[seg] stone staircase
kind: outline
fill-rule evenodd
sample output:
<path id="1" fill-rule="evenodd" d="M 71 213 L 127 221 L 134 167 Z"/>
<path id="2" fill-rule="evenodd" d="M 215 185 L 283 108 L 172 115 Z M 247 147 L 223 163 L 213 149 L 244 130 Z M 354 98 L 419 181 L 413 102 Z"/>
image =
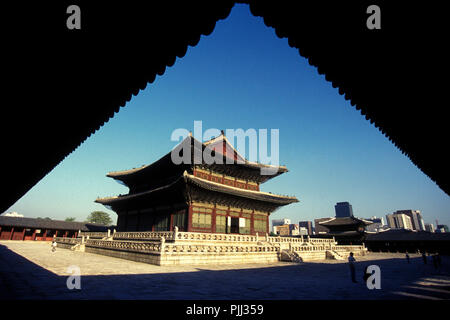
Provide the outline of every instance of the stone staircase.
<path id="1" fill-rule="evenodd" d="M 299 263 L 303 262 L 303 260 L 296 252 L 285 249 L 281 251 L 280 260 L 283 261 Z"/>
<path id="2" fill-rule="evenodd" d="M 340 254 L 333 250 L 326 250 L 326 255 L 327 259 L 344 260 L 345 260 L 345 257 L 341 256 Z"/>

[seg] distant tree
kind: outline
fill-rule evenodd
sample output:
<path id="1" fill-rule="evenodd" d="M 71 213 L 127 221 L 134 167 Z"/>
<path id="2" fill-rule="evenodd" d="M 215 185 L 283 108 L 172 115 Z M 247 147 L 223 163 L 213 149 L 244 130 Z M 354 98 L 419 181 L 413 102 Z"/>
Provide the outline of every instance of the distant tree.
<path id="1" fill-rule="evenodd" d="M 76 220 L 76 218 L 74 217 L 69 217 L 65 218 L 65 221 L 68 222 L 72 222 Z"/>
<path id="2" fill-rule="evenodd" d="M 91 223 L 95 223 L 102 224 L 108 226 L 112 224 L 112 220 L 109 215 L 108 213 L 101 211 L 93 211 L 95 212 L 91 212 L 86 221 Z"/>

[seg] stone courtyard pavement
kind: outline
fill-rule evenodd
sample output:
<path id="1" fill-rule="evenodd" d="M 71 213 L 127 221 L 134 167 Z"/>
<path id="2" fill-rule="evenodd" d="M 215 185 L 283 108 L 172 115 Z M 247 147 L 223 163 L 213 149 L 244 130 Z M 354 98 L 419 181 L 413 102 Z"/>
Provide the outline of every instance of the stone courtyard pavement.
<path id="1" fill-rule="evenodd" d="M 450 257 L 442 256 L 442 268 L 435 270 L 430 256 L 426 266 L 419 255 L 411 255 L 411 263 L 407 264 L 404 254 L 398 253 L 371 253 L 364 257 L 357 257 L 356 269 L 358 283 L 351 283 L 348 265 L 345 261 L 328 260 L 296 264 L 283 262 L 268 264 L 180 266 L 158 266 L 83 252 L 74 252 L 63 248 L 51 253 L 50 243 L 25 241 L 0 241 L 0 299 L 109 299 L 188 300 L 291 300 L 307 300 L 312 299 L 343 300 L 406 299 L 435 300 L 450 299 Z M 379 265 L 381 272 L 381 289 L 369 290 L 362 279 L 363 271 L 367 265 Z M 69 276 L 68 267 L 73 265 L 79 267 L 81 272 L 81 289 L 69 290 L 66 283 Z"/>

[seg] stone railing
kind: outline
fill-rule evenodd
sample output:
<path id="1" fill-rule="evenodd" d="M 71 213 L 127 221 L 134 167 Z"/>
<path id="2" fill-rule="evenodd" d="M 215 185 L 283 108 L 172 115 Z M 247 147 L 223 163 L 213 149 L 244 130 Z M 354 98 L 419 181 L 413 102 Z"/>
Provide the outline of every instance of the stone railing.
<path id="1" fill-rule="evenodd" d="M 132 252 L 149 253 L 161 253 L 161 243 L 155 242 L 142 242 L 122 241 L 116 240 L 118 241 L 99 240 L 93 239 L 88 239 L 85 244 L 87 247 L 91 247 L 109 249 L 124 251 Z"/>
<path id="2" fill-rule="evenodd" d="M 322 238 L 311 238 L 310 237 L 309 242 L 316 244 L 334 244 L 335 242 L 335 240 L 331 238 L 332 239 Z"/>
<path id="3" fill-rule="evenodd" d="M 332 245 L 331 250 L 338 251 L 345 251 L 349 252 L 356 251 L 363 251 L 367 250 L 364 245 L 340 245 L 338 246 L 333 246 Z"/>
<path id="4" fill-rule="evenodd" d="M 84 236 L 85 238 L 89 237 L 90 238 L 97 238 L 102 239 L 100 238 L 108 237 L 108 232 L 86 232 L 80 231 L 78 235 L 78 237 L 80 237 Z"/>
<path id="5" fill-rule="evenodd" d="M 322 251 L 329 250 L 330 247 L 328 246 L 323 245 L 323 246 L 316 245 L 306 246 L 292 245 L 290 248 L 291 251 L 298 252 L 307 252 Z"/>
<path id="6" fill-rule="evenodd" d="M 75 244 L 81 243 L 81 239 L 77 238 L 72 238 L 60 237 L 56 237 L 55 239 L 57 243 Z"/>
<path id="7" fill-rule="evenodd" d="M 86 246 L 91 247 L 116 250 L 131 252 L 147 253 L 160 254 L 161 252 L 166 253 L 229 253 L 270 252 L 277 252 L 281 249 L 277 247 L 250 245 L 225 245 L 203 244 L 182 244 L 159 242 L 144 242 L 122 241 L 117 240 L 113 241 L 90 239 L 86 241 Z"/>
<path id="8" fill-rule="evenodd" d="M 280 248 L 267 246 L 249 245 L 195 245 L 171 244 L 165 244 L 163 247 L 163 252 L 166 253 L 216 253 L 235 253 L 268 252 L 278 252 Z"/>
<path id="9" fill-rule="evenodd" d="M 252 235 L 231 234 L 209 233 L 187 232 L 177 232 L 175 236 L 175 241 L 211 241 L 234 242 L 245 242 L 249 243 L 257 241 L 257 237 Z"/>
<path id="10" fill-rule="evenodd" d="M 163 237 L 167 240 L 174 240 L 174 232 L 168 231 L 153 232 L 149 231 L 150 232 L 117 232 L 112 235 L 113 239 L 116 240 L 159 240 Z"/>

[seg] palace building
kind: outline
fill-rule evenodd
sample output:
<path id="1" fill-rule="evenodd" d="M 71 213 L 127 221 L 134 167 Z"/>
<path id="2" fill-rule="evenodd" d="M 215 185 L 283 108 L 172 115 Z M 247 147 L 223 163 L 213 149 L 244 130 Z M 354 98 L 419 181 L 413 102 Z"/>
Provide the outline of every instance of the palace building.
<path id="1" fill-rule="evenodd" d="M 246 160 L 230 143 L 223 133 L 217 137 L 204 143 L 197 140 L 190 135 L 170 152 L 155 162 L 138 168 L 122 171 L 111 172 L 106 175 L 129 187 L 129 194 L 103 198 L 99 198 L 94 201 L 103 204 L 118 214 L 117 231 L 172 231 L 177 226 L 179 231 L 211 233 L 245 234 L 252 235 L 269 233 L 269 215 L 278 208 L 298 201 L 296 197 L 280 195 L 261 191 L 259 185 L 289 170 L 284 166 L 272 166 Z M 221 161 L 208 161 L 203 157 L 197 157 L 199 155 L 208 154 Z M 183 162 L 178 164 L 173 159 L 173 153 L 183 158 Z M 275 173 L 271 175 L 262 174 L 261 169 L 271 169 Z"/>

